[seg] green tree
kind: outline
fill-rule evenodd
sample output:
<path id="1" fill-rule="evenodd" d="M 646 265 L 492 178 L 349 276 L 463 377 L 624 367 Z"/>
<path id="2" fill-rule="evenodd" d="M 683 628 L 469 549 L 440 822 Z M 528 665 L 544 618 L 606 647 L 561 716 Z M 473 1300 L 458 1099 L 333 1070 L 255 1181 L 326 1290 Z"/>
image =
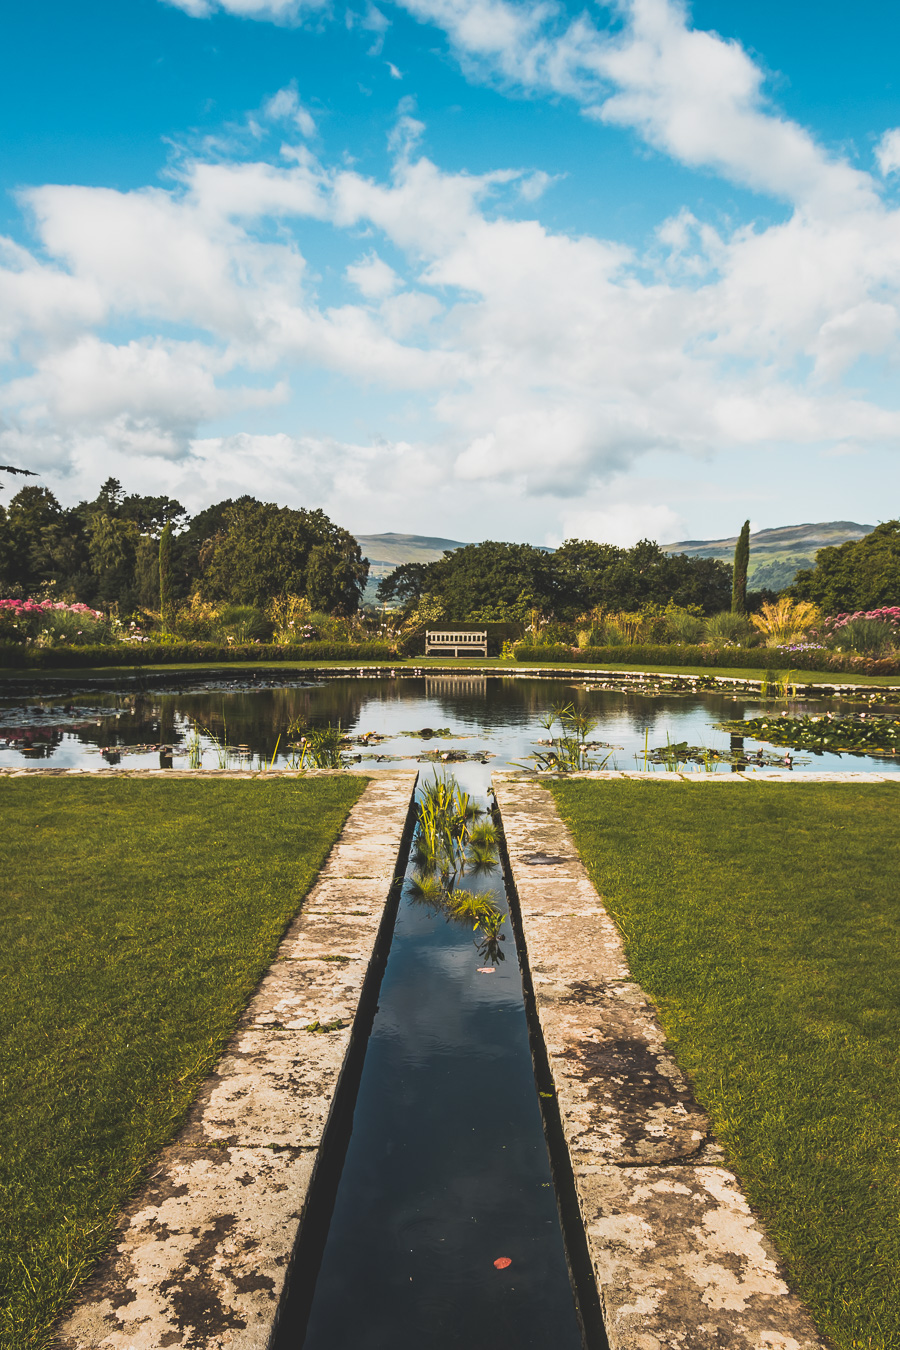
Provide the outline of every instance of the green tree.
<path id="1" fill-rule="evenodd" d="M 144 609 L 155 610 L 159 604 L 160 595 L 159 554 L 160 546 L 158 541 L 153 539 L 149 534 L 141 534 L 137 544 L 135 564 L 135 589 L 139 605 Z"/>
<path id="2" fill-rule="evenodd" d="M 173 530 L 172 524 L 169 520 L 163 528 L 159 540 L 158 560 L 160 609 L 164 627 L 167 627 L 173 609 L 172 566 L 171 550 Z"/>
<path id="3" fill-rule="evenodd" d="M 90 599 L 91 603 L 103 605 L 118 604 L 123 611 L 131 610 L 137 602 L 135 583 L 135 567 L 140 533 L 136 524 L 100 509 L 89 511 L 87 529 L 89 560 L 93 593 Z"/>
<path id="4" fill-rule="evenodd" d="M 747 519 L 742 527 L 736 543 L 734 558 L 732 585 L 732 612 L 736 614 L 747 615 L 747 576 L 750 553 L 750 523 Z"/>
<path id="5" fill-rule="evenodd" d="M 396 600 L 404 608 L 416 604 L 425 593 L 426 580 L 428 575 L 428 564 L 412 562 L 400 565 L 378 583 L 376 594 L 379 601 L 386 604 Z"/>
<path id="6" fill-rule="evenodd" d="M 900 519 L 883 522 L 861 539 L 821 549 L 817 552 L 815 567 L 799 571 L 787 593 L 795 599 L 812 601 L 826 616 L 900 604 Z"/>
<path id="7" fill-rule="evenodd" d="M 306 595 L 315 606 L 345 616 L 357 611 L 369 568 L 354 537 L 333 523 L 321 510 L 296 510 L 250 499 L 235 503 L 223 513 L 222 528 L 215 533 L 200 552 L 203 591 L 209 598 L 261 606 L 278 594 Z"/>
<path id="8" fill-rule="evenodd" d="M 30 486 L 22 489 L 13 497 L 4 515 L 0 540 L 0 563 L 4 570 L 2 578 L 4 589 L 25 595 L 35 593 L 44 583 L 60 580 L 57 553 L 60 541 L 60 532 L 65 522 L 65 514 L 54 494 L 44 487 Z"/>

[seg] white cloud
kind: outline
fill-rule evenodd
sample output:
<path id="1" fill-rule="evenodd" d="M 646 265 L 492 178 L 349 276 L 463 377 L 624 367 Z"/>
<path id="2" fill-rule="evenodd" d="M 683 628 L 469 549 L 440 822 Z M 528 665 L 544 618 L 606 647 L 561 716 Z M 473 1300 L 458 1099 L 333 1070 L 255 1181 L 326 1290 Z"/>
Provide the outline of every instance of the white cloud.
<path id="1" fill-rule="evenodd" d="M 900 167 L 900 128 L 894 128 L 885 132 L 876 146 L 875 154 L 880 172 L 884 176 L 897 171 Z"/>
<path id="2" fill-rule="evenodd" d="M 391 294 L 400 285 L 400 280 L 392 268 L 374 253 L 369 253 L 358 262 L 349 266 L 346 270 L 347 279 L 368 299 L 379 299 Z"/>
<path id="3" fill-rule="evenodd" d="M 206 18 L 220 10 L 236 17 L 247 18 L 284 24 L 298 22 L 304 11 L 322 8 L 325 0 L 163 0 L 163 2 L 180 9 L 194 18 Z"/>
<path id="4" fill-rule="evenodd" d="M 273 121 L 288 121 L 297 127 L 303 136 L 309 138 L 315 135 L 316 129 L 315 121 L 309 111 L 300 104 L 296 87 L 294 84 L 281 89 L 266 102 L 263 108 L 264 116 Z"/>
<path id="5" fill-rule="evenodd" d="M 184 160 L 177 182 L 133 191 L 47 185 L 21 195 L 36 230 L 33 252 L 7 241 L 0 246 L 0 340 L 17 369 L 0 396 L 8 423 L 0 445 L 33 447 L 36 459 L 71 473 L 130 459 L 148 477 L 155 457 L 176 465 L 186 492 L 262 491 L 268 469 L 253 467 L 254 454 L 274 464 L 271 493 L 388 506 L 426 483 L 449 500 L 509 503 L 557 499 L 567 532 L 630 541 L 630 533 L 676 536 L 684 528 L 667 501 L 607 500 L 597 487 L 653 451 L 699 458 L 746 447 L 780 446 L 780 452 L 894 446 L 900 436 L 900 411 L 865 385 L 865 361 L 900 361 L 900 214 L 881 203 L 870 178 L 827 156 L 803 130 L 772 113 L 763 102 L 760 74 L 737 45 L 690 29 L 681 10 L 665 0 L 633 0 L 621 34 L 601 34 L 586 17 L 564 27 L 553 6 L 470 0 L 414 0 L 445 26 L 461 49 L 522 84 L 570 94 L 602 120 L 630 124 L 668 153 L 797 202 L 791 218 L 770 227 L 712 228 L 686 209 L 660 225 L 647 257 L 607 238 L 568 235 L 504 211 L 504 201 L 536 203 L 551 178 L 544 172 L 447 173 L 416 149 L 424 129 L 410 100 L 399 103 L 391 172 L 381 180 L 319 160 L 305 144 L 285 148 L 277 162 Z M 344 383 L 360 435 L 316 436 L 301 397 L 284 409 L 285 436 L 259 436 L 253 408 L 289 400 L 292 380 L 314 388 L 325 371 Z M 323 302 L 314 249 L 322 231 L 354 261 L 337 266 L 360 297 L 344 305 Z M 299 93 L 290 85 L 270 98 L 264 116 L 302 126 Z"/>
<path id="6" fill-rule="evenodd" d="M 600 508 L 565 513 L 562 518 L 561 534 L 548 541 L 555 545 L 567 538 L 589 539 L 624 547 L 630 547 L 643 537 L 663 542 L 676 539 L 683 527 L 682 517 L 668 505 L 625 501 Z"/>
<path id="7" fill-rule="evenodd" d="M 386 62 L 391 78 L 398 80 L 402 80 L 403 76 L 400 70 L 390 61 Z"/>

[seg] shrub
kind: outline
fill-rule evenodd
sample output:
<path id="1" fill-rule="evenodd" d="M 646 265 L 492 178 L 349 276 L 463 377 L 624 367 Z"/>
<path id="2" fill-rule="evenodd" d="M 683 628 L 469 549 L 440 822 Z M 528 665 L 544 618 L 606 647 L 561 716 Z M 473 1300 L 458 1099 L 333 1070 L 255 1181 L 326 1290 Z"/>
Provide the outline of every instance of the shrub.
<path id="1" fill-rule="evenodd" d="M 763 603 L 760 613 L 751 616 L 751 622 L 756 629 L 763 634 L 768 647 L 787 645 L 800 640 L 818 621 L 818 611 L 814 605 L 806 601 L 795 600 L 783 595 L 778 601 Z"/>
<path id="2" fill-rule="evenodd" d="M 228 604 L 221 609 L 219 619 L 220 634 L 226 638 L 230 638 L 237 643 L 244 643 L 270 640 L 272 636 L 272 625 L 263 610 L 251 605 L 240 605 Z"/>
<path id="3" fill-rule="evenodd" d="M 275 597 L 269 601 L 266 611 L 272 630 L 274 641 L 288 643 L 315 637 L 311 622 L 311 605 L 305 597 L 290 594 Z"/>
<path id="4" fill-rule="evenodd" d="M 892 606 L 869 611 L 863 611 L 826 618 L 822 626 L 824 635 L 840 648 L 849 648 L 864 655 L 878 657 L 900 648 L 900 607 Z"/>
<path id="5" fill-rule="evenodd" d="M 705 638 L 713 645 L 732 645 L 747 646 L 752 631 L 750 623 L 743 613 L 731 611 L 723 611 L 707 619 L 704 628 Z"/>
<path id="6" fill-rule="evenodd" d="M 676 666 L 692 666 L 727 669 L 800 670 L 857 674 L 890 675 L 900 674 L 900 657 L 879 660 L 842 653 L 830 653 L 819 648 L 786 650 L 767 647 L 745 648 L 728 647 L 652 645 L 576 649 L 564 647 L 536 647 L 521 645 L 515 649 L 515 661 L 527 663 L 568 663 L 591 664 L 602 668 L 617 665 L 629 665 L 638 668 L 663 665 Z"/>
<path id="7" fill-rule="evenodd" d="M 0 603 L 0 640 L 13 643 L 32 644 L 42 647 L 75 645 L 82 646 L 116 642 L 119 635 L 119 624 L 100 612 L 80 603 L 71 604 L 46 600 L 18 599 L 2 599 Z"/>
<path id="8" fill-rule="evenodd" d="M 109 646 L 41 648 L 0 644 L 0 668 L 83 668 L 91 666 L 150 666 L 160 664 L 281 661 L 390 660 L 395 656 L 389 644 L 371 642 L 358 644 L 317 642 L 300 645 L 262 644 L 222 645 L 211 643 L 165 643 L 149 641 L 141 644 L 117 643 Z"/>
<path id="9" fill-rule="evenodd" d="M 666 634 L 669 641 L 680 643 L 695 644 L 699 642 L 704 635 L 705 623 L 702 616 L 694 613 L 687 609 L 676 606 L 671 606 L 665 611 Z"/>

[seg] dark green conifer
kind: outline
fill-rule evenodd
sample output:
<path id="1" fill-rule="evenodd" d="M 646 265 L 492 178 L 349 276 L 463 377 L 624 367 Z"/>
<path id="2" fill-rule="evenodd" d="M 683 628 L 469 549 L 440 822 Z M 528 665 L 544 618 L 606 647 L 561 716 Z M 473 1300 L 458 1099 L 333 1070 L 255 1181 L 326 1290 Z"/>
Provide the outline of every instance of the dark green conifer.
<path id="1" fill-rule="evenodd" d="M 172 524 L 168 521 L 161 532 L 159 543 L 159 567 L 160 609 L 164 627 L 168 627 L 169 620 L 173 604 L 171 561 Z"/>
<path id="2" fill-rule="evenodd" d="M 737 540 L 734 557 L 732 593 L 732 613 L 745 615 L 747 611 L 747 576 L 750 552 L 750 523 L 748 519 L 744 523 Z"/>

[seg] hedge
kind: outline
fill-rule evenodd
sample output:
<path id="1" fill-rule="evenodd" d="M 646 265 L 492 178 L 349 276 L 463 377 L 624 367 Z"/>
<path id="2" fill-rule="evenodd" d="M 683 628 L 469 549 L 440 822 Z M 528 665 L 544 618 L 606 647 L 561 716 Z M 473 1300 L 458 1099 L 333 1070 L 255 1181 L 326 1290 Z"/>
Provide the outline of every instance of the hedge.
<path id="1" fill-rule="evenodd" d="M 603 666 L 619 665 L 642 666 L 668 665 L 736 669 L 787 670 L 886 675 L 900 674 L 900 658 L 876 659 L 840 653 L 813 650 L 791 652 L 770 648 L 714 648 L 705 646 L 641 645 L 578 649 L 560 645 L 520 646 L 515 649 L 515 661 L 534 663 L 587 663 Z"/>
<path id="2" fill-rule="evenodd" d="M 321 641 L 297 645 L 263 644 L 223 645 L 201 642 L 157 643 L 46 647 L 0 644 L 0 668 L 66 669 L 104 666 L 147 666 L 169 664 L 193 663 L 289 661 L 304 662 L 334 660 L 392 660 L 396 657 L 393 649 L 386 643 L 332 643 Z"/>

